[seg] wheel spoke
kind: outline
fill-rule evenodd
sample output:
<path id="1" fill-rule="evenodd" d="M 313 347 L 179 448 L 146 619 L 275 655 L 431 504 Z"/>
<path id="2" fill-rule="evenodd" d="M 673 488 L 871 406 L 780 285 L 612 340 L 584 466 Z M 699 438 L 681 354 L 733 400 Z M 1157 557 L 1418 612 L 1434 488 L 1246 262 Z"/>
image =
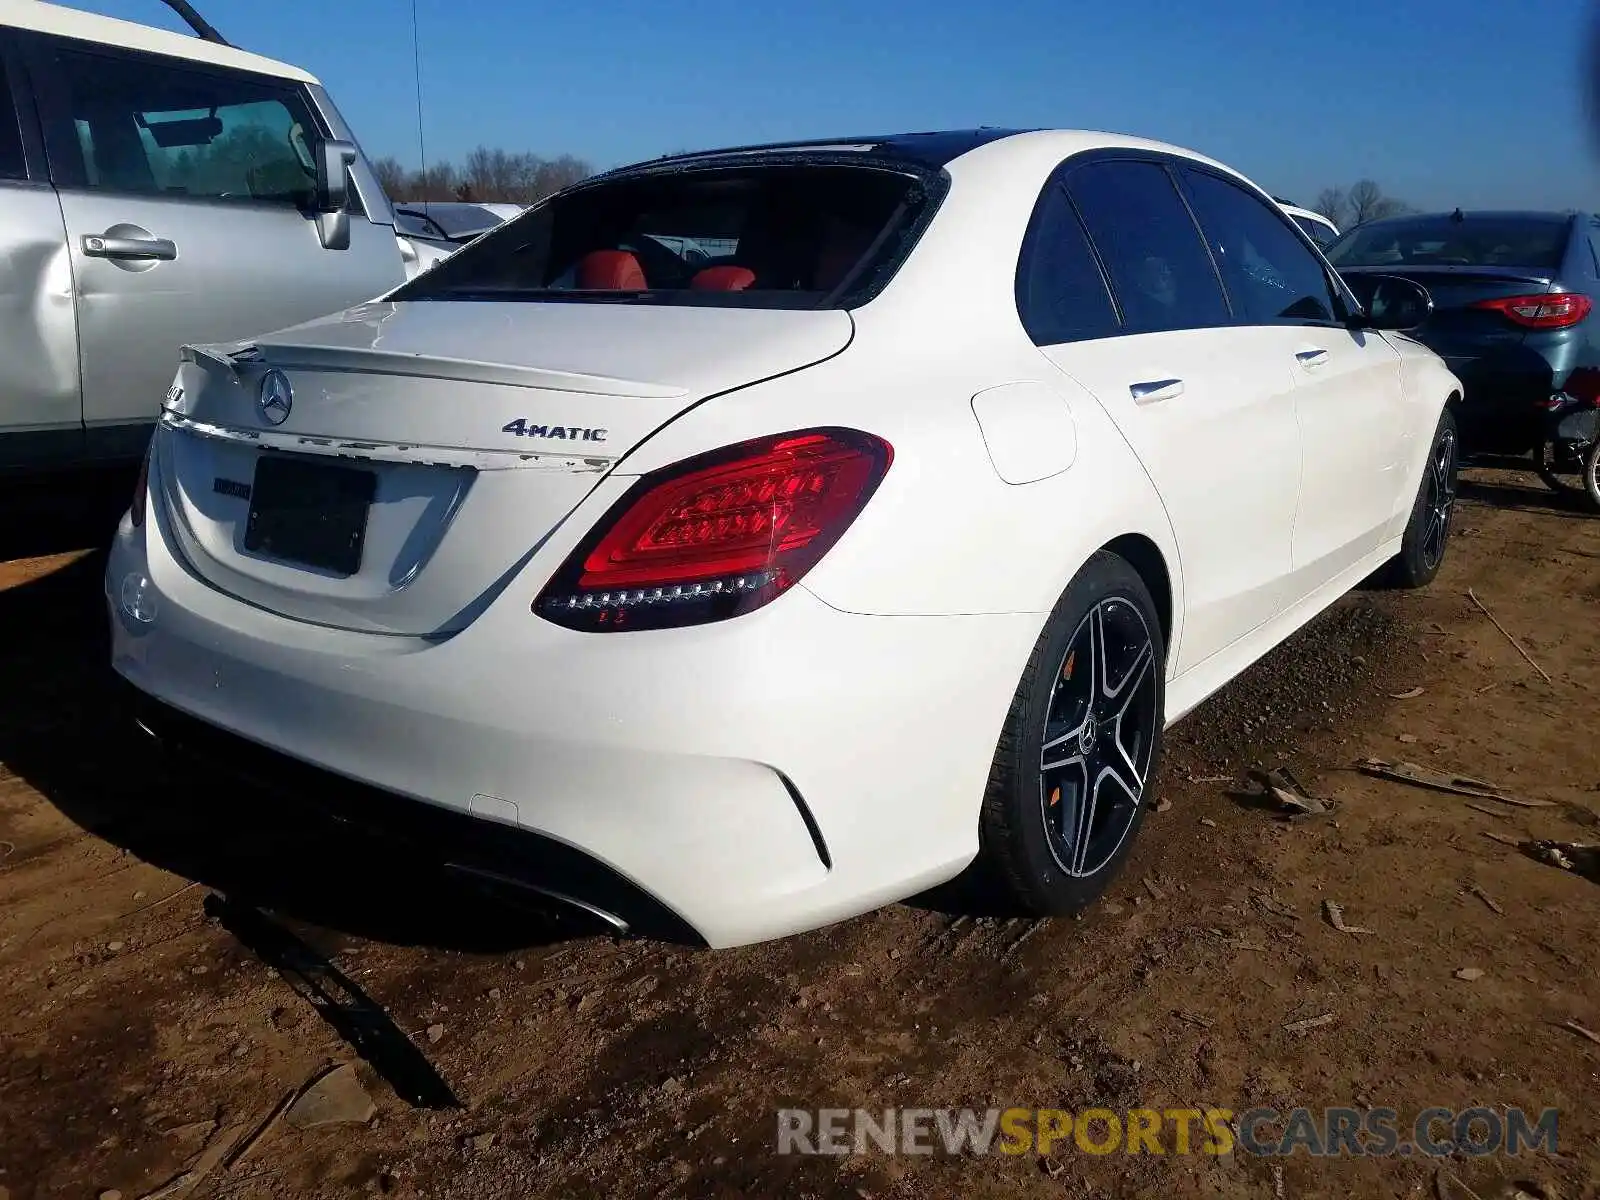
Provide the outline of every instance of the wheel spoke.
<path id="1" fill-rule="evenodd" d="M 1136 761 L 1145 747 L 1141 740 L 1131 754 L 1124 738 L 1123 718 L 1118 716 L 1114 739 L 1116 755 L 1108 765 L 1117 775 L 1124 788 L 1136 797 L 1142 795 L 1145 782 L 1145 769 Z M 1135 730 L 1136 738 L 1143 731 Z"/>
<path id="2" fill-rule="evenodd" d="M 1101 782 L 1101 775 L 1093 773 L 1091 765 L 1086 763 L 1086 776 L 1089 780 L 1084 801 L 1080 806 L 1079 819 L 1069 847 L 1070 872 L 1080 876 L 1084 873 L 1084 861 L 1087 856 L 1092 837 L 1093 824 L 1098 807 Z"/>
<path id="3" fill-rule="evenodd" d="M 1060 770 L 1075 763 L 1081 763 L 1084 757 L 1077 744 L 1077 732 L 1070 735 L 1073 740 L 1070 746 L 1063 748 L 1059 757 L 1052 760 L 1048 753 L 1041 759 L 1041 772 L 1046 774 Z"/>
<path id="4" fill-rule="evenodd" d="M 1104 628 L 1103 607 L 1097 605 L 1092 611 L 1090 617 L 1090 631 L 1091 688 L 1090 693 L 1092 705 L 1104 696 L 1109 695 L 1106 689 L 1108 678 L 1108 653 Z"/>
<path id="5" fill-rule="evenodd" d="M 1146 679 L 1154 670 L 1154 649 L 1147 640 L 1134 662 L 1115 691 L 1110 694 L 1112 698 L 1117 700 L 1114 715 L 1118 721 L 1138 696 L 1141 688 Z"/>

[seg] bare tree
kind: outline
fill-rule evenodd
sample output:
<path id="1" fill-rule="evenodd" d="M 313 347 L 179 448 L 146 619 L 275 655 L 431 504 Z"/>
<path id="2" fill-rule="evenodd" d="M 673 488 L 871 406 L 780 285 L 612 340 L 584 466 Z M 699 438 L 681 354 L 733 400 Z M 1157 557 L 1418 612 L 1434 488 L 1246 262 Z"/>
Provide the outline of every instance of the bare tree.
<path id="1" fill-rule="evenodd" d="M 1344 189 L 1336 187 L 1322 189 L 1311 208 L 1330 220 L 1342 228 L 1347 207 L 1347 197 Z"/>
<path id="2" fill-rule="evenodd" d="M 380 186 L 386 195 L 393 199 L 400 199 L 408 186 L 409 175 L 405 167 L 395 157 L 389 156 L 376 160 L 371 164 Z"/>
<path id="3" fill-rule="evenodd" d="M 1411 205 L 1394 197 L 1385 195 L 1380 186 L 1372 179 L 1361 179 L 1349 188 L 1329 187 L 1322 189 L 1311 208 L 1327 217 L 1342 229 L 1355 226 L 1365 222 L 1419 211 Z"/>
<path id="4" fill-rule="evenodd" d="M 1358 225 L 1368 221 L 1402 214 L 1410 210 L 1410 206 L 1402 201 L 1384 195 L 1380 186 L 1370 179 L 1363 179 L 1354 184 L 1349 190 L 1348 197 L 1352 225 Z"/>

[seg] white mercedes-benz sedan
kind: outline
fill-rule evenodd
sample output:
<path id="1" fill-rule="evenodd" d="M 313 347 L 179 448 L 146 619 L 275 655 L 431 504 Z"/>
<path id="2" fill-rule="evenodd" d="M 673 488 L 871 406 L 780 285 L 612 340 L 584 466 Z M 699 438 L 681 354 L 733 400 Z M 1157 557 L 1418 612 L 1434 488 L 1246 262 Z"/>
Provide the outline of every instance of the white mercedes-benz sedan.
<path id="1" fill-rule="evenodd" d="M 599 175 L 529 210 L 377 302 L 245 343 L 185 350 L 105 576 L 115 658 L 147 732 L 289 788 L 320 780 L 328 803 L 427 838 L 450 866 L 578 904 L 620 930 L 672 929 L 712 947 L 749 943 L 819 926 L 921 892 L 983 859 L 1026 913 L 1068 914 L 1094 901 L 1126 861 L 1153 791 L 1164 729 L 1369 575 L 1421 586 L 1441 568 L 1455 495 L 1457 381 L 1434 354 L 1397 332 L 1426 320 L 1432 301 L 1415 283 L 1366 277 L 1354 293 L 1269 195 L 1224 165 L 1169 145 L 1095 132 L 982 130 L 753 147 L 669 157 Z"/>

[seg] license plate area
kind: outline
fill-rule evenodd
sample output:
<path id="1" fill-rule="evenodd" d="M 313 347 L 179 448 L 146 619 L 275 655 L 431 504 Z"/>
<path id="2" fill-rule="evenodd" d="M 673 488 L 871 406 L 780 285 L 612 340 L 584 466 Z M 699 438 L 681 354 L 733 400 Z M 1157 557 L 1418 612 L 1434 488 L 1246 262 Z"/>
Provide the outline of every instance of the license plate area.
<path id="1" fill-rule="evenodd" d="M 346 578 L 357 573 L 361 564 L 369 511 L 376 492 L 376 473 L 335 463 L 268 454 L 257 461 L 243 543 L 246 551 Z"/>

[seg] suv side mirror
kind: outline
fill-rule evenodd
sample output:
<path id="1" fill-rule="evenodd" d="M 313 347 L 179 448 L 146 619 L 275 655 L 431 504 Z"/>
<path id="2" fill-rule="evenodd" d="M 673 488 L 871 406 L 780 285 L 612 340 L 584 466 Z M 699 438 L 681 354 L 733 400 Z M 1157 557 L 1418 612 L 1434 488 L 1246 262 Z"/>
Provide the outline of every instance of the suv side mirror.
<path id="1" fill-rule="evenodd" d="M 1362 304 L 1362 313 L 1353 321 L 1357 326 L 1379 330 L 1405 331 L 1417 328 L 1431 316 L 1434 308 L 1432 297 L 1425 288 L 1413 281 L 1395 276 L 1354 273 L 1347 275 L 1340 276 Z"/>
<path id="2" fill-rule="evenodd" d="M 314 207 L 322 243 L 326 250 L 346 250 L 350 243 L 350 224 L 346 208 L 349 196 L 349 168 L 356 161 L 358 150 L 352 142 L 329 139 L 317 142 L 315 158 L 316 172 L 314 198 Z"/>

